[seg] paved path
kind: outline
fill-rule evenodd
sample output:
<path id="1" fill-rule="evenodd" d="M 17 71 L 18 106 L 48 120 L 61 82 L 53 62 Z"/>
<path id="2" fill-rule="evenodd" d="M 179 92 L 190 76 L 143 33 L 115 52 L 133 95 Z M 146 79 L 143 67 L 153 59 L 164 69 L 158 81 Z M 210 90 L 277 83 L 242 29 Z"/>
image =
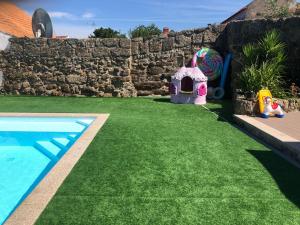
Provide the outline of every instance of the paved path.
<path id="1" fill-rule="evenodd" d="M 272 118 L 266 119 L 255 117 L 251 117 L 244 115 L 233 115 L 236 122 L 249 132 L 258 138 L 273 146 L 282 153 L 293 162 L 297 164 L 300 168 L 300 111 L 295 113 L 288 113 L 284 119 L 276 118 Z"/>
<path id="2" fill-rule="evenodd" d="M 296 139 L 300 140 L 300 112 L 293 112 L 291 113 L 287 113 L 285 118 L 282 119 L 278 118 L 273 118 L 265 119 L 256 117 L 255 119 L 283 133 Z"/>

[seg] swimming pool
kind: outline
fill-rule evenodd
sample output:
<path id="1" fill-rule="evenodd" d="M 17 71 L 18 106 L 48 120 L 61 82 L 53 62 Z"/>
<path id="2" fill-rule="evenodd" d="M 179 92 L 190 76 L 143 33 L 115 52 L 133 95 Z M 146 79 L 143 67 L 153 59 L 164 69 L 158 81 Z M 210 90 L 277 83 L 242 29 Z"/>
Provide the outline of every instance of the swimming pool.
<path id="1" fill-rule="evenodd" d="M 3 224 L 6 220 L 22 202 L 34 189 L 39 183 L 85 131 L 92 123 L 96 119 L 93 117 L 75 117 L 71 118 L 65 117 L 0 117 L 0 224 Z"/>

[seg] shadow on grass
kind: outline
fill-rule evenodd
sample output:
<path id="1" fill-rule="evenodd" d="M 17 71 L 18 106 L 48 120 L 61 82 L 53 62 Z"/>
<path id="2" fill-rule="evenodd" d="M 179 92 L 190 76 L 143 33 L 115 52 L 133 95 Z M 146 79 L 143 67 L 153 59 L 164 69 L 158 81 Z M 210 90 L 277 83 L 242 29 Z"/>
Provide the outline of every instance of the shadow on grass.
<path id="1" fill-rule="evenodd" d="M 284 158 L 272 151 L 247 150 L 250 154 L 256 158 L 266 169 L 273 178 L 281 191 L 289 201 L 293 203 L 297 208 L 300 208 L 300 193 L 299 189 L 300 185 L 300 169 L 291 163 L 296 163 L 292 157 L 283 152 Z M 213 112 L 218 115 L 218 120 L 221 121 L 228 122 L 235 127 L 239 128 L 235 123 L 233 117 L 233 105 L 231 101 L 225 101 L 211 101 L 208 106 L 209 110 Z M 260 139 L 255 138 L 255 140 L 269 148 L 264 142 Z M 300 143 L 288 143 L 297 146 L 300 150 Z M 248 132 L 243 132 L 252 138 L 254 137 L 248 134 Z"/>
<path id="2" fill-rule="evenodd" d="M 153 101 L 163 103 L 169 103 L 170 104 L 171 103 L 170 98 L 166 97 L 167 98 L 154 98 Z"/>
<path id="3" fill-rule="evenodd" d="M 250 154 L 256 158 L 267 170 L 276 182 L 278 186 L 281 191 L 286 197 L 286 198 L 299 208 L 300 208 L 300 193 L 299 189 L 300 185 L 300 169 L 290 163 L 273 152 L 269 151 L 247 150 Z"/>
<path id="4" fill-rule="evenodd" d="M 233 105 L 232 101 L 228 100 L 222 100 L 218 101 L 210 101 L 208 102 L 216 105 L 220 105 L 220 107 L 208 107 L 210 111 L 211 111 L 218 115 L 218 120 L 220 121 L 233 123 Z"/>
<path id="5" fill-rule="evenodd" d="M 218 115 L 218 120 L 220 121 L 233 123 L 233 105 L 231 101 L 229 100 L 225 100 L 215 101 L 217 100 L 211 101 L 211 100 L 207 102 L 211 104 L 208 106 L 204 106 L 206 107 L 212 112 Z M 161 98 L 154 98 L 153 101 L 161 103 L 174 104 L 176 103 L 172 103 L 169 97 L 163 97 Z M 201 106 L 197 106 L 195 107 L 199 107 Z"/>

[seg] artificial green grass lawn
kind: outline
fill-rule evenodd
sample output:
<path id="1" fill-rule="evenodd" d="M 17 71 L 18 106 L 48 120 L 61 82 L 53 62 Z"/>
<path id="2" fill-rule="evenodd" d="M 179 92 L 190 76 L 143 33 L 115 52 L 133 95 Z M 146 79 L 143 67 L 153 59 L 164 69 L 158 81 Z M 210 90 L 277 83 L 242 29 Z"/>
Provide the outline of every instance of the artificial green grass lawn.
<path id="1" fill-rule="evenodd" d="M 44 97 L 1 97 L 0 112 L 51 112 L 110 113 L 109 119 L 52 200 L 37 222 L 42 225 L 49 224 L 131 224 L 214 224 L 300 224 L 300 170 L 290 164 L 227 122 L 201 107 L 192 105 L 173 105 L 162 99 L 141 98 L 131 99 L 68 98 Z M 206 105 L 212 110 L 226 115 L 228 104 L 211 104 Z"/>

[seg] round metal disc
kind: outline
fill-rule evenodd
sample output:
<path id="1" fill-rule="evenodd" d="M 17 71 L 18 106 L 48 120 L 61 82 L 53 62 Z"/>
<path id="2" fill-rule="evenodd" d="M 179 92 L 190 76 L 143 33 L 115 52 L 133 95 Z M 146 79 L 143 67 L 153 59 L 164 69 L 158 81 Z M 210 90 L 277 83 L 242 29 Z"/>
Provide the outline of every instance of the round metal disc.
<path id="1" fill-rule="evenodd" d="M 33 32 L 36 37 L 40 37 L 51 38 L 53 37 L 53 29 L 51 20 L 49 14 L 43 9 L 40 8 L 36 10 L 35 11 L 32 18 L 32 26 Z M 40 36 L 37 36 L 38 33 L 40 33 Z"/>

